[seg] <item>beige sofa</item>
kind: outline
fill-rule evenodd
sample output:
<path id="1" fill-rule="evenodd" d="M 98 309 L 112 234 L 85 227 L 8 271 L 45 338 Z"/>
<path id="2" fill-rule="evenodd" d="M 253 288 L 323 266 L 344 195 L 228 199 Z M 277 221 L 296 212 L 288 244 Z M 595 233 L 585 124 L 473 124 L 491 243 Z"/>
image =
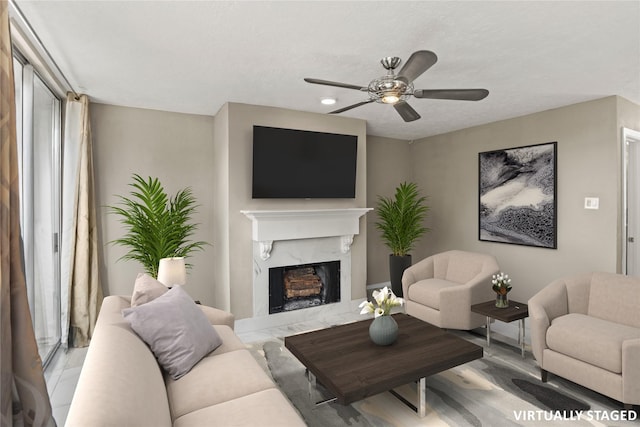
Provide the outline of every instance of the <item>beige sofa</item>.
<path id="1" fill-rule="evenodd" d="M 455 250 L 450 250 L 424 259 L 405 270 L 402 280 L 403 290 L 407 314 L 411 315 L 441 328 L 467 330 L 485 325 L 486 317 L 471 312 L 471 305 L 495 299 L 495 293 L 492 289 L 492 275 L 499 273 L 498 263 L 493 255 Z"/>
<path id="2" fill-rule="evenodd" d="M 130 297 L 110 296 L 104 299 L 95 330 L 79 379 L 65 425 L 71 427 L 116 426 L 148 427 L 176 426 L 304 426 L 305 424 L 291 404 L 262 369 L 233 331 L 234 319 L 231 314 L 206 306 L 201 308 L 222 340 L 222 345 L 198 362 L 186 375 L 176 381 L 163 373 L 150 349 L 136 334 L 122 316 L 121 310 L 130 306 Z"/>
<path id="3" fill-rule="evenodd" d="M 551 372 L 623 403 L 627 407 L 640 404 L 640 279 L 616 274 L 596 272 L 558 280 L 548 285 L 528 301 L 533 354 L 541 369 L 542 381 L 547 381 L 547 372 Z"/>

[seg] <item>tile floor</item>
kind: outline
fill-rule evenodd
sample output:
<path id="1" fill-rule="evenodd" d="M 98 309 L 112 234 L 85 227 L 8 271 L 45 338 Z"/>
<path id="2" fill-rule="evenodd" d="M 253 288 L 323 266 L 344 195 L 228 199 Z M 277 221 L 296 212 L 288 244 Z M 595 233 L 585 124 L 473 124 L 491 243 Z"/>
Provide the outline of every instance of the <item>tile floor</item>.
<path id="1" fill-rule="evenodd" d="M 45 370 L 45 377 L 53 411 L 54 418 L 58 426 L 63 426 L 68 412 L 73 395 L 88 348 L 73 348 L 66 351 L 60 347 L 51 361 L 47 366 Z"/>

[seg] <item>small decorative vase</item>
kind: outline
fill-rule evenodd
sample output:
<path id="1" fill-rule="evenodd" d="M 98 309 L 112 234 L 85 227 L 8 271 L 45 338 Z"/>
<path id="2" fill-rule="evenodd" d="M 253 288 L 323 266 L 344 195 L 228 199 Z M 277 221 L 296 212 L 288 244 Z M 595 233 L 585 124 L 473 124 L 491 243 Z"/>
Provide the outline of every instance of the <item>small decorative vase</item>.
<path id="1" fill-rule="evenodd" d="M 388 315 L 384 315 L 375 318 L 371 324 L 369 330 L 369 334 L 372 341 L 376 344 L 382 346 L 392 345 L 396 340 L 398 335 L 398 326 L 394 318 Z"/>
<path id="2" fill-rule="evenodd" d="M 495 306 L 499 308 L 505 308 L 509 307 L 508 294 L 500 294 L 498 293 L 496 297 L 496 301 Z"/>

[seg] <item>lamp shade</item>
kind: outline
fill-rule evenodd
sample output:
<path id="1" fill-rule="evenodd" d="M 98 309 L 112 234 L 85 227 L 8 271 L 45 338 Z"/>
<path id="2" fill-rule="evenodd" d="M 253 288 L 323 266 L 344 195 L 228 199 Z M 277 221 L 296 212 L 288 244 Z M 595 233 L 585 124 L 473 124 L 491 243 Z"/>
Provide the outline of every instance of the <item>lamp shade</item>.
<path id="1" fill-rule="evenodd" d="M 166 286 L 171 287 L 175 285 L 186 285 L 186 270 L 184 257 L 173 257 L 171 258 L 162 258 L 159 262 L 158 275 L 157 280 Z"/>

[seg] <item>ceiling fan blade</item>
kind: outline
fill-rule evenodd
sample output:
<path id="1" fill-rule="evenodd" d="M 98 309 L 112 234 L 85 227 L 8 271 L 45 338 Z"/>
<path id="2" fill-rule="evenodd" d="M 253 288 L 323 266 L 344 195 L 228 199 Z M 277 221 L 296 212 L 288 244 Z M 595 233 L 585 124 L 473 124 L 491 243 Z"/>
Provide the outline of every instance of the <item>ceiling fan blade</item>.
<path id="1" fill-rule="evenodd" d="M 353 89 L 363 91 L 367 91 L 366 87 L 344 83 L 324 80 L 312 78 L 304 78 L 305 81 L 309 83 L 323 85 Z"/>
<path id="2" fill-rule="evenodd" d="M 329 112 L 329 114 L 336 114 L 341 113 L 360 106 L 373 102 L 373 100 L 369 100 L 361 102 L 360 102 L 340 109 Z"/>
<path id="3" fill-rule="evenodd" d="M 409 122 L 417 120 L 422 117 L 408 104 L 404 101 L 400 101 L 392 105 L 404 120 L 405 122 Z"/>
<path id="4" fill-rule="evenodd" d="M 421 50 L 413 53 L 406 62 L 398 74 L 398 76 L 405 77 L 410 83 L 414 80 L 437 62 L 437 55 L 431 51 L 425 50 Z"/>
<path id="5" fill-rule="evenodd" d="M 413 92 L 414 97 L 418 98 L 441 99 L 457 100 L 476 101 L 482 100 L 488 96 L 489 91 L 485 89 L 440 89 L 434 90 L 418 89 Z"/>

